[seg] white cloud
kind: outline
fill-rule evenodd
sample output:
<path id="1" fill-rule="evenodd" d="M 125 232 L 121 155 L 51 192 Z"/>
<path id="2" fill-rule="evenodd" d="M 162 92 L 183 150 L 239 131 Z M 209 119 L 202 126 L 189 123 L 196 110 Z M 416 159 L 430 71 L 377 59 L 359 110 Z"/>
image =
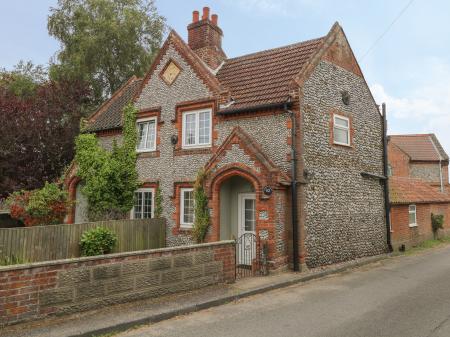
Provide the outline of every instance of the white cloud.
<path id="1" fill-rule="evenodd" d="M 257 11 L 266 14 L 272 14 L 270 13 L 281 15 L 290 16 L 297 11 L 294 10 L 306 5 L 317 5 L 316 1 L 312 0 L 232 0 L 233 5 L 236 4 L 240 7 L 245 10 L 253 11 Z"/>
<path id="2" fill-rule="evenodd" d="M 432 59 L 419 70 L 423 73 L 428 75 L 422 78 L 419 85 L 414 88 L 407 94 L 401 97 L 388 93 L 384 86 L 378 83 L 371 85 L 371 90 L 377 102 L 380 103 L 385 102 L 387 106 L 390 133 L 435 133 L 448 153 L 450 153 L 450 80 L 450 65 L 438 59 Z"/>

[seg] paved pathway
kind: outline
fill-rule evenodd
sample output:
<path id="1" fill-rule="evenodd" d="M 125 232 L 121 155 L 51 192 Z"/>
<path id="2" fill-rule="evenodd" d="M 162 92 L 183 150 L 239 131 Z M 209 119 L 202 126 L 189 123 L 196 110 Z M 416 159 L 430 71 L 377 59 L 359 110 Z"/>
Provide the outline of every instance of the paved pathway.
<path id="1" fill-rule="evenodd" d="M 179 336 L 188 337 L 224 336 L 267 337 L 302 337 L 357 337 L 385 336 L 406 337 L 450 337 L 450 245 L 417 255 L 390 259 L 349 272 L 286 288 L 269 292 L 232 303 L 136 329 L 117 335 L 121 337 Z"/>

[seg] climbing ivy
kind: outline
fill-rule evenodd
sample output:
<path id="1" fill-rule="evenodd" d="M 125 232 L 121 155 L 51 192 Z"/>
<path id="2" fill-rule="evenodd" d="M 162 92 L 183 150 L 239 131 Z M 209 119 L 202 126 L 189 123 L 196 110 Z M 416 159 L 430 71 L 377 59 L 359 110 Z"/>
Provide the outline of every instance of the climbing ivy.
<path id="1" fill-rule="evenodd" d="M 162 195 L 161 188 L 158 186 L 155 193 L 155 209 L 154 214 L 155 218 L 161 218 L 163 209 L 162 204 L 163 199 Z"/>
<path id="2" fill-rule="evenodd" d="M 131 103 L 124 108 L 123 131 L 123 140 L 121 146 L 114 141 L 112 151 L 108 151 L 98 144 L 98 140 L 95 134 L 80 134 L 76 140 L 76 151 L 75 160 L 78 166 L 78 175 L 84 183 L 82 193 L 87 197 L 89 208 L 89 216 L 90 220 L 108 219 L 117 219 L 124 218 L 126 213 L 132 208 L 133 204 L 134 193 L 139 185 L 136 167 L 136 154 L 137 134 L 135 122 L 136 114 L 137 110 Z"/>
<path id="3" fill-rule="evenodd" d="M 206 175 L 203 169 L 198 172 L 194 188 L 195 214 L 195 218 L 192 233 L 197 242 L 200 243 L 204 242 L 210 223 L 210 217 L 208 205 L 208 199 L 204 189 L 203 185 Z"/>

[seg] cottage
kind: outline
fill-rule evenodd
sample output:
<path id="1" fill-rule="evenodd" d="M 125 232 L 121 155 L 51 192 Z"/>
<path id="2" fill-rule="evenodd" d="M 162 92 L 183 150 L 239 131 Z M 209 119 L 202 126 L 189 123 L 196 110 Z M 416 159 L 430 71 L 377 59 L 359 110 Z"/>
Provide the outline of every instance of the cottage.
<path id="1" fill-rule="evenodd" d="M 444 214 L 444 227 L 440 234 L 448 234 L 450 230 L 450 225 L 448 221 L 450 214 L 450 202 L 448 168 L 449 158 L 434 134 L 417 134 L 415 135 L 393 135 L 388 137 L 389 179 L 391 210 L 391 235 L 394 248 L 403 248 L 416 245 L 425 240 L 433 238 L 433 232 L 431 222 L 431 214 Z"/>
<path id="2" fill-rule="evenodd" d="M 313 267 L 386 252 L 387 242 L 383 182 L 383 120 L 341 27 L 336 22 L 325 37 L 229 59 L 222 48 L 222 32 L 216 15 L 210 16 L 209 8 L 205 7 L 201 17 L 198 11 L 194 11 L 192 21 L 188 26 L 188 43 L 172 30 L 144 79 L 132 78 L 107 101 L 89 120 L 89 130 L 96 133 L 105 147 L 110 147 L 114 139 L 120 141 L 122 108 L 131 99 L 139 110 L 136 122 L 139 136 L 137 168 L 143 185 L 136 193 L 135 205 L 129 217 L 152 217 L 156 187 L 161 189 L 163 200 L 163 215 L 168 220 L 167 245 L 192 244 L 191 232 L 194 220 L 193 184 L 200 169 L 205 171 L 206 177 L 204 186 L 208 196 L 211 220 L 207 241 L 237 238 L 246 233 L 252 233 L 267 244 L 269 267 L 278 268 L 293 262 L 295 269 L 304 266 Z M 76 198 L 78 181 L 75 173 L 69 184 L 72 197 Z M 75 209 L 69 221 L 77 221 L 79 210 Z"/>

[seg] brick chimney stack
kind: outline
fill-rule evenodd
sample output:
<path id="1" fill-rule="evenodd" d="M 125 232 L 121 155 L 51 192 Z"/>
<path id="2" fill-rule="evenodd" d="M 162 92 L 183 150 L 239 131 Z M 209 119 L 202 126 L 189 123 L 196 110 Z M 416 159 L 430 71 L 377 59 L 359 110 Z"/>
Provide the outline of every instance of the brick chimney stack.
<path id="1" fill-rule="evenodd" d="M 217 14 L 213 14 L 210 20 L 210 11 L 209 7 L 204 7 L 201 19 L 200 19 L 198 10 L 193 12 L 193 16 L 192 23 L 188 25 L 188 45 L 212 70 L 216 69 L 226 58 L 226 56 L 222 49 L 222 40 L 223 32 L 218 26 L 218 18 Z"/>

